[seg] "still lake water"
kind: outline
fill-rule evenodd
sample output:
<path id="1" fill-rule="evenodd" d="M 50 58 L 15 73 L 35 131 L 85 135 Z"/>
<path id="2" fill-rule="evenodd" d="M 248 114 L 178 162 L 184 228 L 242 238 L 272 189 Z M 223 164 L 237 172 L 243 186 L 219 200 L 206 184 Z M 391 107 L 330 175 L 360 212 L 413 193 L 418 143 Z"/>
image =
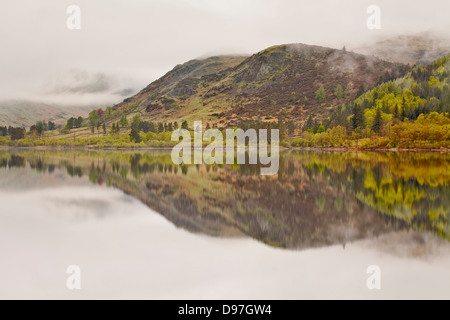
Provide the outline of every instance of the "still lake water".
<path id="1" fill-rule="evenodd" d="M 136 152 L 132 151 L 74 152 L 15 150 L 0 150 L 0 298 L 119 299 L 123 298 L 168 299 L 343 299 L 450 298 L 450 155 L 438 153 L 384 153 L 288 152 L 281 154 L 279 175 L 262 178 L 259 166 L 174 166 L 169 152 L 157 151 Z M 71 291 L 66 288 L 66 268 L 77 264 L 81 269 L 81 290 Z M 372 265 L 381 267 L 381 290 L 369 290 L 367 268 Z"/>

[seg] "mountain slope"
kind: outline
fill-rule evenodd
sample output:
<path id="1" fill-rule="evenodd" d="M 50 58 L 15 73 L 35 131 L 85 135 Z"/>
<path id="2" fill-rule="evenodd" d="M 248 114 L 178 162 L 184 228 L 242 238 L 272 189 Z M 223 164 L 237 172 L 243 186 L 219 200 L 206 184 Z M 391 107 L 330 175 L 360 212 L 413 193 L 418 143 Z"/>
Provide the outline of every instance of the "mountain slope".
<path id="1" fill-rule="evenodd" d="M 367 89 L 372 88 L 379 83 L 401 76 L 408 71 L 408 67 L 383 61 L 374 57 L 369 57 L 340 50 L 301 44 L 291 44 L 272 47 L 245 59 L 241 57 L 215 57 L 203 60 L 195 60 L 176 67 L 162 78 L 153 83 L 136 95 L 115 106 L 113 110 L 131 115 L 138 112 L 147 120 L 164 122 L 186 120 L 190 121 L 201 120 L 223 127 L 234 125 L 244 120 L 255 120 L 270 121 L 280 115 L 299 123 L 303 123 L 308 114 L 312 113 L 319 117 L 325 117 L 330 109 L 350 102 L 356 98 L 357 93 L 361 86 Z M 322 86 L 325 94 L 316 94 Z"/>
<path id="2" fill-rule="evenodd" d="M 26 101 L 13 100 L 15 101 L 8 101 L 0 102 L 0 124 L 8 126 L 16 126 L 29 128 L 32 125 L 41 120 L 52 121 L 58 124 L 65 124 L 66 120 L 71 117 L 86 116 L 91 107 L 66 107 Z"/>

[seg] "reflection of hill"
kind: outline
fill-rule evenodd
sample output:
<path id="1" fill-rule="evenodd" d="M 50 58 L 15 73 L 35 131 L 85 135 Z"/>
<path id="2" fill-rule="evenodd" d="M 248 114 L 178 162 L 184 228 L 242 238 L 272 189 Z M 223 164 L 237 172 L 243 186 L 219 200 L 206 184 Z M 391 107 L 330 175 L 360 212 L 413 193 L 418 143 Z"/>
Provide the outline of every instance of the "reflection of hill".
<path id="1" fill-rule="evenodd" d="M 450 248 L 447 241 L 437 238 L 429 233 L 422 233 L 406 231 L 390 233 L 380 236 L 379 238 L 366 241 L 359 242 L 359 244 L 370 249 L 376 248 L 376 250 L 398 257 L 405 258 L 416 258 L 429 259 L 433 257 L 444 257 L 450 255 Z"/>
<path id="2" fill-rule="evenodd" d="M 441 174 L 450 162 L 447 155 L 437 155 L 416 159 L 413 154 L 301 153 L 287 153 L 281 158 L 279 175 L 275 177 L 261 177 L 257 167 L 251 166 L 220 167 L 196 166 L 176 166 L 172 164 L 169 153 L 157 152 L 148 153 L 142 152 L 34 152 L 16 152 L 15 157 L 24 157 L 35 170 L 47 172 L 54 166 L 65 168 L 70 176 L 89 176 L 90 182 L 110 185 L 118 188 L 147 204 L 150 208 L 160 213 L 177 226 L 193 232 L 217 236 L 246 235 L 273 246 L 288 248 L 308 248 L 338 244 L 380 235 L 392 231 L 412 228 L 430 230 L 448 239 L 448 208 L 448 183 L 444 181 L 446 176 Z M 422 166 L 428 169 L 428 177 L 415 170 L 416 176 L 406 177 L 412 172 L 408 166 Z M 9 154 L 0 154 L 0 164 L 10 162 L 12 158 Z"/>

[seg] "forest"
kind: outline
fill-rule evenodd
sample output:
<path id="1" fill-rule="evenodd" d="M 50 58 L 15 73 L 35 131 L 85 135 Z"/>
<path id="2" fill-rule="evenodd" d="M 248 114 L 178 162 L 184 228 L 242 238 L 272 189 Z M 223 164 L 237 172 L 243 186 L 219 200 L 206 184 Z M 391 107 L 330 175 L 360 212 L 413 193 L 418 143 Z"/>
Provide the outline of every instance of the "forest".
<path id="1" fill-rule="evenodd" d="M 386 82 L 369 91 L 360 88 L 360 94 L 353 103 L 334 110 L 325 122 L 317 122 L 311 114 L 303 129 L 303 133 L 292 141 L 292 147 L 345 147 L 368 148 L 450 148 L 450 95 L 449 84 L 450 54 L 428 65 L 421 65 L 414 67 L 410 73 L 405 77 Z"/>

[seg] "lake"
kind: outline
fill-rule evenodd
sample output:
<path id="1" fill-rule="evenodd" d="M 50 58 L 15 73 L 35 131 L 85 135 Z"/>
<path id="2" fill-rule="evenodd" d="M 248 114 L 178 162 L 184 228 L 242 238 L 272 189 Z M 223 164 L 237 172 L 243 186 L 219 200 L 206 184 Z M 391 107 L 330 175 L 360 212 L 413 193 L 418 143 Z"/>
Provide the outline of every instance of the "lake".
<path id="1" fill-rule="evenodd" d="M 450 299 L 450 153 L 405 153 L 289 151 L 281 153 L 279 174 L 275 176 L 261 176 L 259 165 L 212 166 L 202 165 L 173 165 L 168 151 L 64 151 L 0 150 L 0 299 L 7 299 L 348 299 Z M 74 265 L 81 269 L 81 290 L 69 290 L 66 285 L 68 267 Z M 368 290 L 369 266 L 379 266 L 380 290 Z"/>

